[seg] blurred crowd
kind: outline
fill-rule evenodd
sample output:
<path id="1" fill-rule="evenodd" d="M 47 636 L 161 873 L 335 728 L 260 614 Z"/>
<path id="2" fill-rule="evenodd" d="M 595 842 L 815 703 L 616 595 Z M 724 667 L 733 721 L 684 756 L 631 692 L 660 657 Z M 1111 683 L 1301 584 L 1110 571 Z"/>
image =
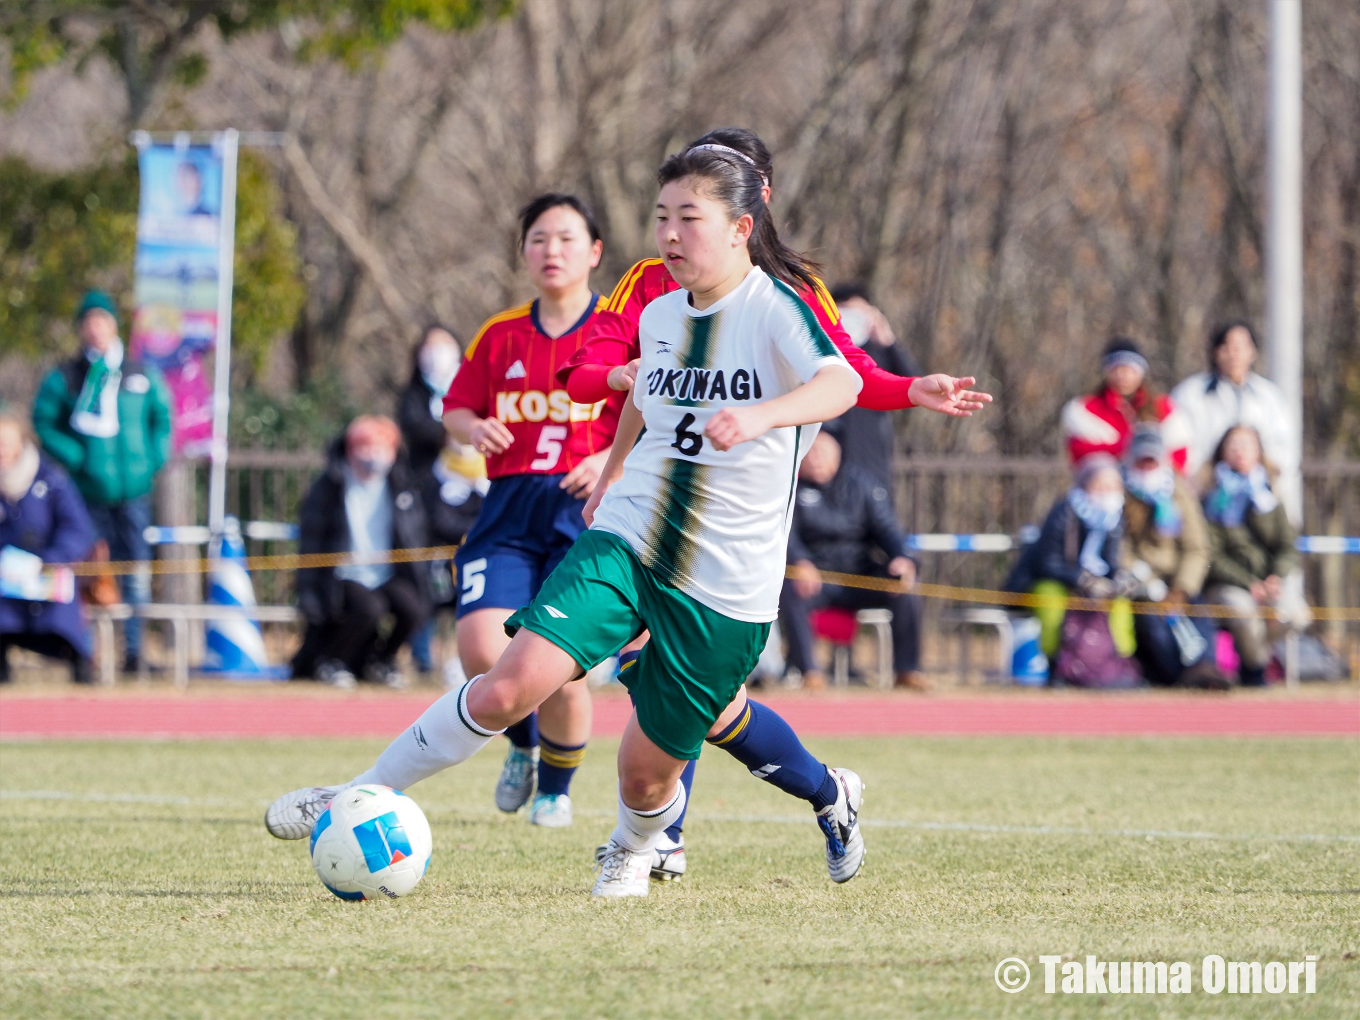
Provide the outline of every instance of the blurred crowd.
<path id="1" fill-rule="evenodd" d="M 1237 319 L 1217 327 L 1208 340 L 1208 367 L 1164 394 L 1153 387 L 1148 359 L 1135 340 L 1120 336 L 1108 342 L 1094 390 L 1067 403 L 1060 422 L 1073 479 L 1015 565 L 1006 587 L 1034 595 L 1049 683 L 1103 688 L 1147 683 L 1221 689 L 1265 684 L 1281 632 L 1305 630 L 1311 619 L 1295 544 L 1299 494 L 1289 489 L 1297 446 L 1281 391 L 1253 370 L 1260 350 L 1251 324 Z M 170 450 L 171 402 L 162 377 L 125 351 L 113 301 L 94 290 L 81 303 L 77 318 L 83 351 L 45 377 L 28 418 L 0 411 L 0 683 L 7 679 L 11 645 L 67 662 L 76 683 L 92 682 L 92 641 L 80 602 L 144 604 L 150 597 L 149 570 L 87 582 L 75 599 L 53 591 L 43 565 L 95 558 L 149 563 L 150 489 Z M 800 469 L 780 617 L 784 646 L 767 657 L 815 690 L 828 682 L 816 638 L 847 645 L 864 610 L 887 612 L 894 684 L 919 691 L 930 686 L 921 668 L 921 602 L 915 591 L 918 564 L 898 523 L 893 484 L 894 425 L 891 413 L 857 408 L 824 426 Z M 458 544 L 475 521 L 488 486 L 482 455 L 450 438 L 441 420 L 442 401 L 461 365 L 460 345 L 448 328 L 430 323 L 413 351 L 410 377 L 392 416 L 363 414 L 336 437 L 300 511 L 300 553 L 372 553 Z M 344 688 L 364 679 L 394 688 L 407 684 L 400 651 L 423 673 L 434 669 L 431 641 L 437 614 L 457 603 L 447 561 L 314 567 L 298 571 L 296 600 L 307 625 L 292 673 Z M 848 333 L 881 367 L 901 376 L 922 372 L 862 286 L 833 291 Z M 142 623 L 134 616 L 126 624 L 123 668 L 142 668 Z M 1108 600 L 1106 611 L 1068 606 L 1073 597 Z M 837 583 L 837 574 L 892 582 L 873 586 Z M 1195 606 L 1220 607 L 1198 616 Z"/>

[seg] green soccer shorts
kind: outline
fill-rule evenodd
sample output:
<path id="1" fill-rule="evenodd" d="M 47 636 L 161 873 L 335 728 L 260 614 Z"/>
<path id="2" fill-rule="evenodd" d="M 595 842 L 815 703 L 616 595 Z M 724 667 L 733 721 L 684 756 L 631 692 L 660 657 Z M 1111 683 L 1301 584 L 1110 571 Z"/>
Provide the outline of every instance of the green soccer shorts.
<path id="1" fill-rule="evenodd" d="M 583 669 L 590 670 L 646 630 L 651 634 L 635 665 L 621 677 L 631 694 L 641 730 L 662 750 L 678 759 L 697 759 L 709 730 L 755 666 L 769 633 L 770 623 L 750 623 L 729 618 L 665 583 L 643 565 L 625 540 L 611 533 L 591 530 L 583 533 L 545 582 L 531 605 L 514 613 L 505 624 L 512 636 L 522 626 L 565 650 Z"/>

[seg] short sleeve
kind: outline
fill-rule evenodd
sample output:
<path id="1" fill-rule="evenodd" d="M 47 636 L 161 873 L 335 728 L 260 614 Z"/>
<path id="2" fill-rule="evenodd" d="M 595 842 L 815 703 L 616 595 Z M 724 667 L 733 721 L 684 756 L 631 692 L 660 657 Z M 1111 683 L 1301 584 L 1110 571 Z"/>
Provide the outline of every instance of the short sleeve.
<path id="1" fill-rule="evenodd" d="M 839 365 L 852 372 L 852 368 L 832 341 L 814 313 L 789 285 L 771 277 L 771 282 L 775 288 L 775 298 L 767 319 L 773 343 L 800 380 L 806 384 L 823 368 L 829 365 Z M 857 383 L 862 386 L 862 381 L 856 373 Z"/>
<path id="2" fill-rule="evenodd" d="M 489 356 L 486 326 L 469 346 L 468 352 L 443 400 L 443 413 L 463 407 L 470 410 L 484 418 L 488 412 L 489 403 L 487 382 L 488 374 L 487 368 Z"/>

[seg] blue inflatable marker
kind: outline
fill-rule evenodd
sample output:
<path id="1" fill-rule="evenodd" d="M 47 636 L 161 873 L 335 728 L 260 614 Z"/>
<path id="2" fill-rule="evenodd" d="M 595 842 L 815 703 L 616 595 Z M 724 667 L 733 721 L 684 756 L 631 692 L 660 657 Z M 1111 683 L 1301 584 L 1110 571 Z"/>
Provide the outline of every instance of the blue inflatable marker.
<path id="1" fill-rule="evenodd" d="M 259 623 L 240 615 L 209 620 L 205 626 L 206 650 L 203 672 L 237 680 L 285 680 L 288 676 L 287 667 L 269 666 Z M 223 533 L 209 545 L 211 564 L 207 601 L 209 605 L 251 607 L 257 604 L 251 580 L 245 565 L 246 553 L 238 519 L 227 516 Z"/>

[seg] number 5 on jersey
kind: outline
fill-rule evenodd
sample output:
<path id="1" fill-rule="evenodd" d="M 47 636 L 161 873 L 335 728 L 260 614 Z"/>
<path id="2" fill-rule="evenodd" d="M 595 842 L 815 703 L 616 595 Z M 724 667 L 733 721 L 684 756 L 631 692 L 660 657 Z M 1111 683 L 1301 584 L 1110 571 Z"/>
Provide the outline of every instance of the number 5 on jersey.
<path id="1" fill-rule="evenodd" d="M 485 591 L 486 582 L 485 573 L 488 563 L 487 559 L 483 557 L 466 563 L 462 569 L 461 602 L 465 604 L 477 601 L 482 597 Z"/>
<path id="2" fill-rule="evenodd" d="M 563 448 L 563 443 L 569 432 L 565 426 L 551 425 L 541 427 L 536 450 L 541 455 L 530 463 L 529 468 L 534 471 L 551 471 L 559 461 Z"/>

